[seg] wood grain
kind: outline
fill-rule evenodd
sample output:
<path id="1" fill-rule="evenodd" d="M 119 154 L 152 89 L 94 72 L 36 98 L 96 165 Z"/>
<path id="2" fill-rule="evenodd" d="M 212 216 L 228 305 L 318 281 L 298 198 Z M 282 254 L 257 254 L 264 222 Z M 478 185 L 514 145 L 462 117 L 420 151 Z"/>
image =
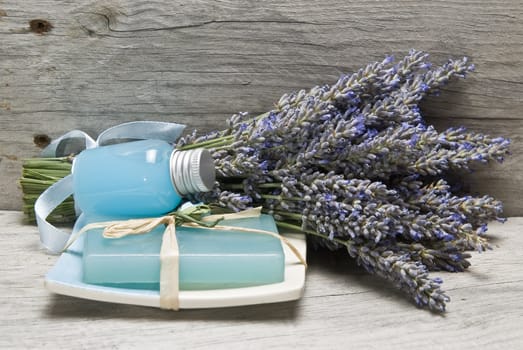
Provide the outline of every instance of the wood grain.
<path id="1" fill-rule="evenodd" d="M 35 227 L 21 225 L 22 213 L 12 211 L 0 211 L 0 325 L 0 348 L 21 348 L 84 349 L 117 348 L 184 349 L 216 348 L 267 349 L 311 348 L 332 349 L 343 348 L 402 349 L 406 348 L 441 349 L 487 348 L 492 349 L 519 349 L 523 347 L 521 324 L 523 320 L 523 252 L 520 248 L 523 244 L 523 218 L 512 218 L 506 224 L 492 224 L 489 232 L 496 249 L 480 254 L 473 254 L 472 265 L 467 272 L 454 274 L 444 273 L 437 274 L 444 279 L 444 287 L 452 299 L 444 316 L 418 309 L 399 293 L 380 280 L 363 272 L 345 255 L 314 251 L 310 252 L 305 294 L 301 300 L 294 302 L 222 309 L 167 311 L 150 308 L 96 302 L 51 294 L 43 288 L 44 275 L 58 258 L 47 254 L 40 247 Z"/>
<path id="2" fill-rule="evenodd" d="M 412 47 L 432 53 L 433 61 L 440 64 L 449 57 L 470 56 L 479 71 L 464 82 L 449 86 L 439 98 L 432 99 L 423 105 L 426 116 L 439 127 L 458 124 L 499 136 L 511 136 L 513 154 L 504 165 L 479 172 L 467 178 L 475 191 L 492 194 L 506 202 L 506 215 L 523 215 L 521 182 L 523 178 L 522 114 L 523 74 L 523 5 L 518 0 L 478 1 L 352 1 L 330 0 L 319 3 L 300 0 L 286 1 L 188 1 L 176 0 L 136 1 L 125 0 L 33 1 L 2 0 L 0 4 L 0 190 L 0 209 L 19 209 L 21 203 L 17 180 L 23 158 L 38 155 L 38 149 L 33 143 L 34 134 L 43 134 L 56 137 L 71 129 L 82 129 L 94 136 L 107 127 L 126 121 L 139 120 L 178 121 L 203 130 L 219 128 L 227 116 L 238 111 L 265 112 L 283 93 L 334 81 L 341 73 L 354 71 L 370 61 L 381 59 L 387 54 L 403 55 Z M 30 20 L 46 20 L 53 27 L 46 32 L 31 31 Z"/>

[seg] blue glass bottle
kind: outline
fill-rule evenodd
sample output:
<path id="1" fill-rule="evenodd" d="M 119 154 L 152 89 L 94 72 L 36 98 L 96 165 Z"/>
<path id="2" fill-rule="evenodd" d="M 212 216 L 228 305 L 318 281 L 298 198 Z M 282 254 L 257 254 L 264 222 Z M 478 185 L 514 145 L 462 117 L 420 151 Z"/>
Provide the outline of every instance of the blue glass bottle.
<path id="1" fill-rule="evenodd" d="M 200 149 L 185 151 L 176 151 L 169 143 L 159 140 L 144 140 L 101 147 L 85 150 L 76 157 L 72 170 L 73 178 L 74 200 L 82 211 L 87 214 L 98 214 L 116 217 L 138 217 L 157 216 L 170 212 L 179 205 L 185 194 L 208 191 L 212 188 L 215 178 L 214 164 L 210 152 Z"/>

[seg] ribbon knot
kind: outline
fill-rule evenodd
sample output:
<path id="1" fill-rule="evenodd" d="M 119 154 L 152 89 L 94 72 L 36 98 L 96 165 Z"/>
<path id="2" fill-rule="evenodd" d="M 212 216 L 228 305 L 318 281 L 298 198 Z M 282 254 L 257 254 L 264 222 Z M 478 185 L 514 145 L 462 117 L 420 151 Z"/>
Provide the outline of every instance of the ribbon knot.
<path id="1" fill-rule="evenodd" d="M 175 220 L 174 216 L 167 215 L 162 217 L 155 218 L 133 219 L 123 221 L 113 222 L 106 226 L 103 232 L 103 236 L 106 238 L 121 238 L 129 235 L 142 234 L 147 233 L 151 231 L 158 226 L 162 225 L 171 226 L 169 225 L 175 226 Z"/>

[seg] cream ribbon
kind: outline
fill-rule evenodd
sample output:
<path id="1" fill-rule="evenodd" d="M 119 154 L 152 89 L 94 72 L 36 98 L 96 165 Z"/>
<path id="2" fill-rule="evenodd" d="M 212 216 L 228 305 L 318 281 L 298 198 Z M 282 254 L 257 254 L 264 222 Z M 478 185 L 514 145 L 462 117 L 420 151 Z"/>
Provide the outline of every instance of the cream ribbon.
<path id="1" fill-rule="evenodd" d="M 160 254 L 160 306 L 162 309 L 175 310 L 179 310 L 179 250 L 176 237 L 175 226 L 175 221 L 174 217 L 170 216 L 170 219 L 162 238 L 162 242 Z"/>
<path id="2" fill-rule="evenodd" d="M 63 251 L 67 250 L 78 237 L 84 233 L 92 229 L 103 228 L 103 237 L 108 238 L 115 239 L 124 237 L 128 235 L 141 234 L 148 233 L 158 226 L 164 224 L 166 228 L 163 234 L 160 255 L 160 308 L 164 309 L 175 310 L 179 310 L 179 251 L 176 236 L 176 224 L 174 216 L 169 215 L 161 217 L 100 222 L 88 224 L 71 236 Z M 180 226 L 214 230 L 224 230 L 269 235 L 278 239 L 283 243 L 287 245 L 300 262 L 302 264 L 307 267 L 306 261 L 299 251 L 290 241 L 276 233 L 270 231 L 248 228 L 232 226 L 215 225 L 211 227 L 203 226 L 188 221 Z M 258 207 L 234 213 L 218 215 L 210 215 L 206 216 L 201 220 L 211 222 L 220 219 L 229 220 L 256 217 L 261 216 L 261 207 Z"/>

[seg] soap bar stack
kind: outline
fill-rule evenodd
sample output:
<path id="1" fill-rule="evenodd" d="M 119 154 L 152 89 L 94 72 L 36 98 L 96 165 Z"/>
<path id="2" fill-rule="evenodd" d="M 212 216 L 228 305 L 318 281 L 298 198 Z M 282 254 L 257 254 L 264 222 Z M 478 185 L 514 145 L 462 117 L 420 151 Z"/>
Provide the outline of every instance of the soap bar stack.
<path id="1" fill-rule="evenodd" d="M 181 290 L 203 290 L 245 287 L 283 282 L 285 261 L 281 240 L 269 235 L 231 230 L 224 230 L 177 226 L 176 233 L 179 249 L 179 285 Z M 164 227 L 157 228 L 146 234 L 128 236 L 116 239 L 103 238 L 102 229 L 94 229 L 86 232 L 83 254 L 83 278 L 86 283 L 117 287 L 159 290 L 160 260 L 159 256 Z M 273 217 L 269 215 L 260 215 L 259 217 L 228 220 L 221 221 L 219 225 L 258 229 L 278 233 Z M 86 223 L 102 221 L 98 218 L 86 218 Z"/>

